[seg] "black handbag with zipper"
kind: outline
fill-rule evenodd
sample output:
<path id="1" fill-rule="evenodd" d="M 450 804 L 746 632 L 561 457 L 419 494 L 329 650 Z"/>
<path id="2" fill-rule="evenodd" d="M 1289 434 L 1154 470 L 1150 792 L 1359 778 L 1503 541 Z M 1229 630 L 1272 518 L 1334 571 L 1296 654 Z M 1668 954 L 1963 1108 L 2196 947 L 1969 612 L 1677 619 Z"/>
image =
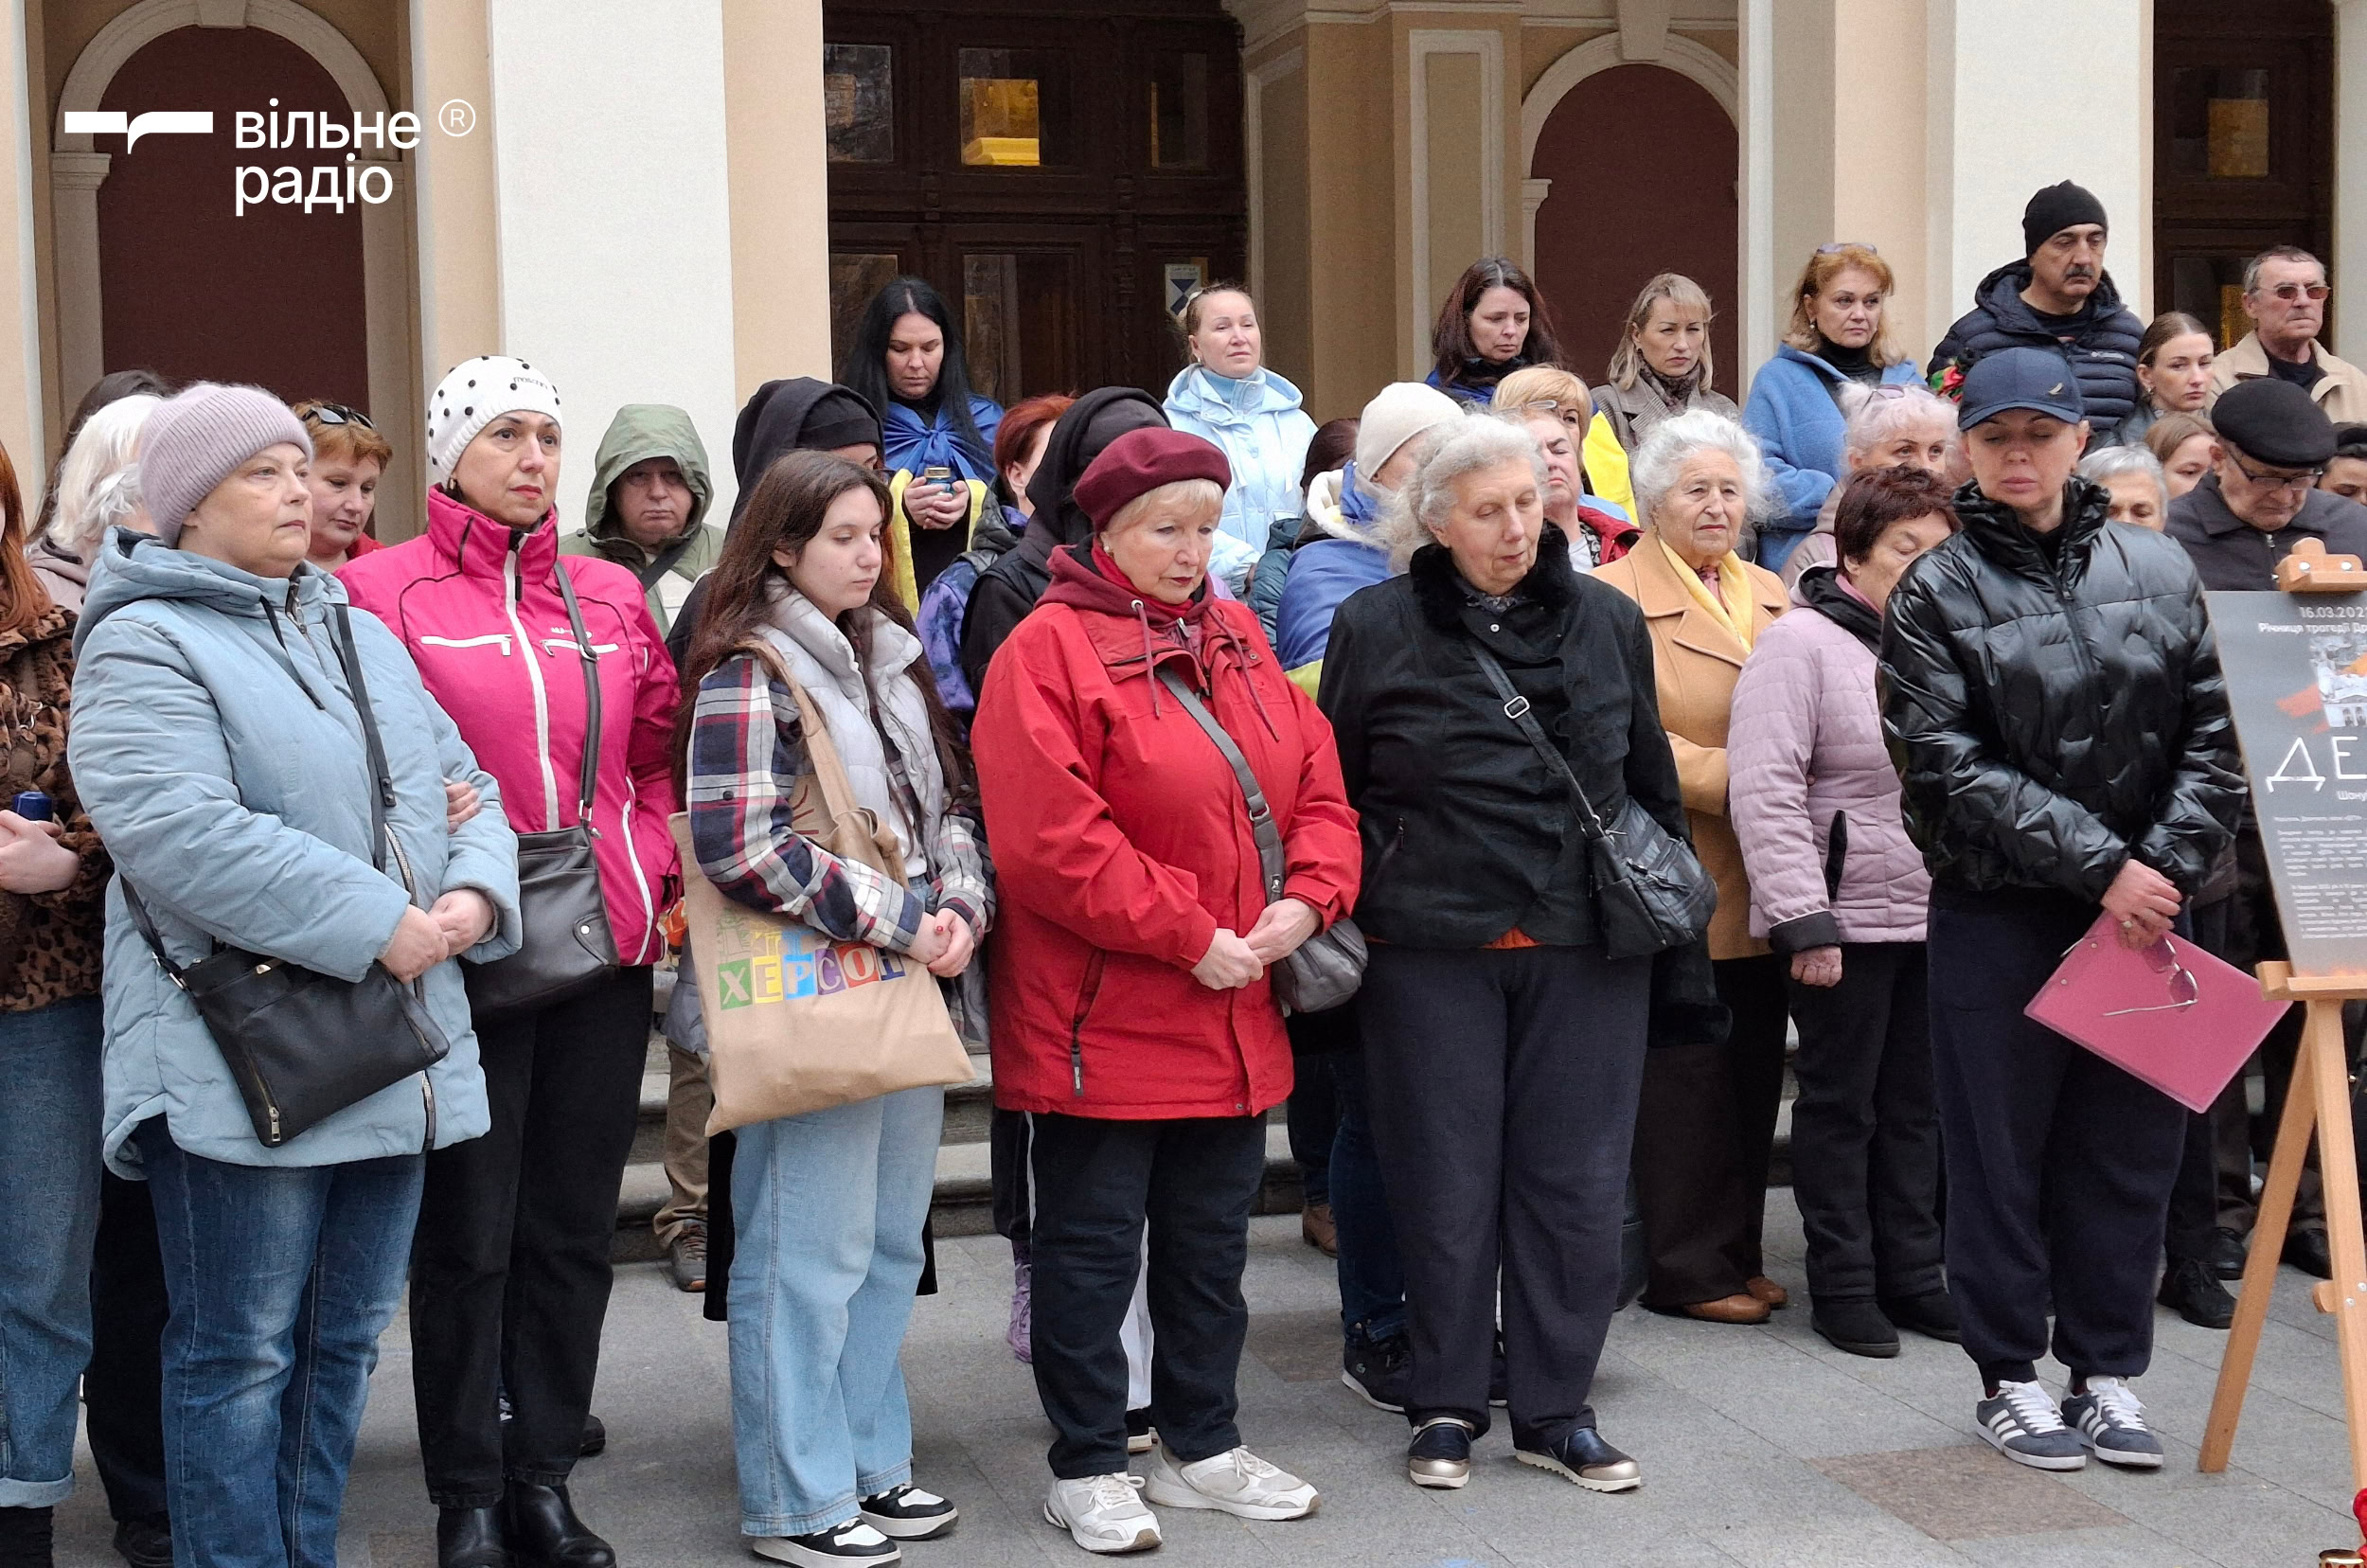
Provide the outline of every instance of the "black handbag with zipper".
<path id="1" fill-rule="evenodd" d="M 150 912 L 128 878 L 118 878 L 127 910 L 165 973 L 188 996 L 220 1049 L 240 1094 L 258 1140 L 276 1149 L 334 1114 L 430 1067 L 449 1054 L 450 1042 L 427 1012 L 421 982 L 402 982 L 375 960 L 360 981 L 347 981 L 285 960 L 215 943 L 211 955 L 185 968 L 170 961 Z M 395 802 L 391 775 L 357 655 L 347 608 L 336 606 L 340 658 L 363 725 L 372 775 L 371 832 L 374 864 L 383 871 L 390 833 L 386 814 Z"/>
<path id="2" fill-rule="evenodd" d="M 1608 958 L 1617 959 L 1656 954 L 1698 939 L 1707 928 L 1717 904 L 1717 888 L 1685 840 L 1671 834 L 1630 795 L 1614 823 L 1604 824 L 1566 759 L 1550 741 L 1494 654 L 1475 641 L 1470 646 L 1482 669 L 1503 702 L 1503 711 L 1562 778 L 1576 806 L 1579 823 L 1586 836 L 1598 920 Z"/>
<path id="3" fill-rule="evenodd" d="M 584 994 L 618 970 L 619 960 L 602 890 L 592 825 L 602 729 L 602 704 L 596 662 L 563 561 L 554 569 L 585 675 L 587 719 L 580 771 L 578 825 L 516 835 L 523 941 L 518 953 L 491 963 L 465 966 L 473 1018 L 482 1023 L 536 1010 Z"/>

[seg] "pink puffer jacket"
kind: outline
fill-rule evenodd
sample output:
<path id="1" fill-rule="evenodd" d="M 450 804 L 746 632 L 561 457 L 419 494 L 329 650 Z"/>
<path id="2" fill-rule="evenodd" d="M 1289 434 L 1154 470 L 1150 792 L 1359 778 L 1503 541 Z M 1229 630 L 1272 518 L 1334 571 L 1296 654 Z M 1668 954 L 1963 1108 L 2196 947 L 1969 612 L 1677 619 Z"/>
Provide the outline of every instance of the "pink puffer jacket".
<path id="1" fill-rule="evenodd" d="M 679 860 L 667 825 L 677 801 L 668 758 L 678 693 L 675 668 L 632 573 L 600 559 L 559 556 L 555 515 L 522 536 L 437 490 L 430 491 L 427 533 L 351 561 L 337 573 L 353 602 L 381 617 L 404 641 L 430 692 L 454 722 L 480 763 L 500 783 L 503 813 L 521 834 L 577 823 L 587 709 L 582 663 L 557 584 L 556 571 L 567 569 L 598 668 L 603 718 L 592 818 L 602 888 L 621 962 L 650 964 L 665 952 L 657 918 L 673 898 Z"/>
<path id="2" fill-rule="evenodd" d="M 1824 567 L 1805 577 L 1794 591 L 1792 610 L 1760 633 L 1735 689 L 1728 746 L 1731 820 L 1739 841 L 1752 889 L 1751 932 L 1785 954 L 1833 943 L 1923 941 L 1931 880 L 1903 824 L 1900 783 L 1883 741 L 1875 689 L 1879 615 Z"/>

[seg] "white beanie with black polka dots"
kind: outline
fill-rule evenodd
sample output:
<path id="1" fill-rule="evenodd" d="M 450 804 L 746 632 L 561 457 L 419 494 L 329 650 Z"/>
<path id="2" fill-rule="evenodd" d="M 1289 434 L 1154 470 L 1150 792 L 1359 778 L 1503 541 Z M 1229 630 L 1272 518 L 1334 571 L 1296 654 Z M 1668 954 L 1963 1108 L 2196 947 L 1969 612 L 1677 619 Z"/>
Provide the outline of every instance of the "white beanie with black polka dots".
<path id="1" fill-rule="evenodd" d="M 538 412 L 563 425 L 558 393 L 549 380 L 525 362 L 509 356 L 485 355 L 461 362 L 445 376 L 430 399 L 426 433 L 431 482 L 441 485 L 448 480 L 462 452 L 487 424 L 507 412 Z"/>

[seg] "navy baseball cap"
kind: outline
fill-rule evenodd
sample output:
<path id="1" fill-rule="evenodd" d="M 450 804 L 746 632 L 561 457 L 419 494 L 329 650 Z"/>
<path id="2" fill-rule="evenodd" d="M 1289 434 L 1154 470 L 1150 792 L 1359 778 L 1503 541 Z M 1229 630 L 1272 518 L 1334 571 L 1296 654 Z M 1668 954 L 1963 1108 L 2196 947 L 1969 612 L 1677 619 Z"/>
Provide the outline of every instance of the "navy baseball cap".
<path id="1" fill-rule="evenodd" d="M 2063 355 L 2049 349 L 2025 346 L 2006 348 L 1980 358 L 1967 370 L 1959 392 L 1959 428 L 1967 431 L 2007 410 L 2023 409 L 2047 414 L 2067 423 L 2078 423 L 2086 415 L 2074 370 Z"/>

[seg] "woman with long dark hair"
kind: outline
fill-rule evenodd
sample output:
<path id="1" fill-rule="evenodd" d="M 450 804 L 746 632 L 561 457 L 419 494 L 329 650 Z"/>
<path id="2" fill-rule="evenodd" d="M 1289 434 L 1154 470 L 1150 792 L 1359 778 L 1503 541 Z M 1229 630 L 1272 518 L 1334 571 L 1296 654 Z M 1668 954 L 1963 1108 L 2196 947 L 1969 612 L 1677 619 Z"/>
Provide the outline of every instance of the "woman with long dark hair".
<path id="1" fill-rule="evenodd" d="M 907 611 L 917 608 L 920 591 L 970 546 L 971 536 L 994 509 L 992 488 L 998 476 L 992 446 L 1004 410 L 971 389 L 962 334 L 945 299 L 923 278 L 906 276 L 893 279 L 867 304 L 839 380 L 883 413 L 885 458 L 892 507 L 884 579 Z"/>
<path id="2" fill-rule="evenodd" d="M 865 468 L 822 453 L 795 452 L 773 463 L 750 498 L 723 551 L 685 673 L 694 697 L 679 725 L 685 793 L 699 866 L 729 899 L 755 910 L 796 918 L 836 942 L 862 942 L 900 953 L 948 981 L 964 973 L 993 913 L 968 769 L 908 616 L 886 580 L 889 488 Z M 735 1433 L 744 1531 L 760 1558 L 807 1565 L 896 1561 L 895 1541 L 932 1538 L 953 1526 L 954 1506 L 912 1485 L 911 1420 L 898 1355 L 922 1270 L 922 1239 L 943 1117 L 943 1088 L 922 1087 L 738 1128 L 730 1187 L 736 1239 L 729 1296 Z M 792 827 L 792 805 L 819 738 L 837 753 L 861 802 L 901 845 L 903 882 L 837 855 Z M 810 736 L 790 676 L 823 717 L 825 736 Z"/>
<path id="3" fill-rule="evenodd" d="M 1433 365 L 1427 383 L 1473 407 L 1486 407 L 1502 376 L 1530 365 L 1558 364 L 1561 358 L 1551 313 L 1535 283 L 1523 270 L 1505 257 L 1486 257 L 1467 267 L 1443 302 L 1433 330 Z"/>

